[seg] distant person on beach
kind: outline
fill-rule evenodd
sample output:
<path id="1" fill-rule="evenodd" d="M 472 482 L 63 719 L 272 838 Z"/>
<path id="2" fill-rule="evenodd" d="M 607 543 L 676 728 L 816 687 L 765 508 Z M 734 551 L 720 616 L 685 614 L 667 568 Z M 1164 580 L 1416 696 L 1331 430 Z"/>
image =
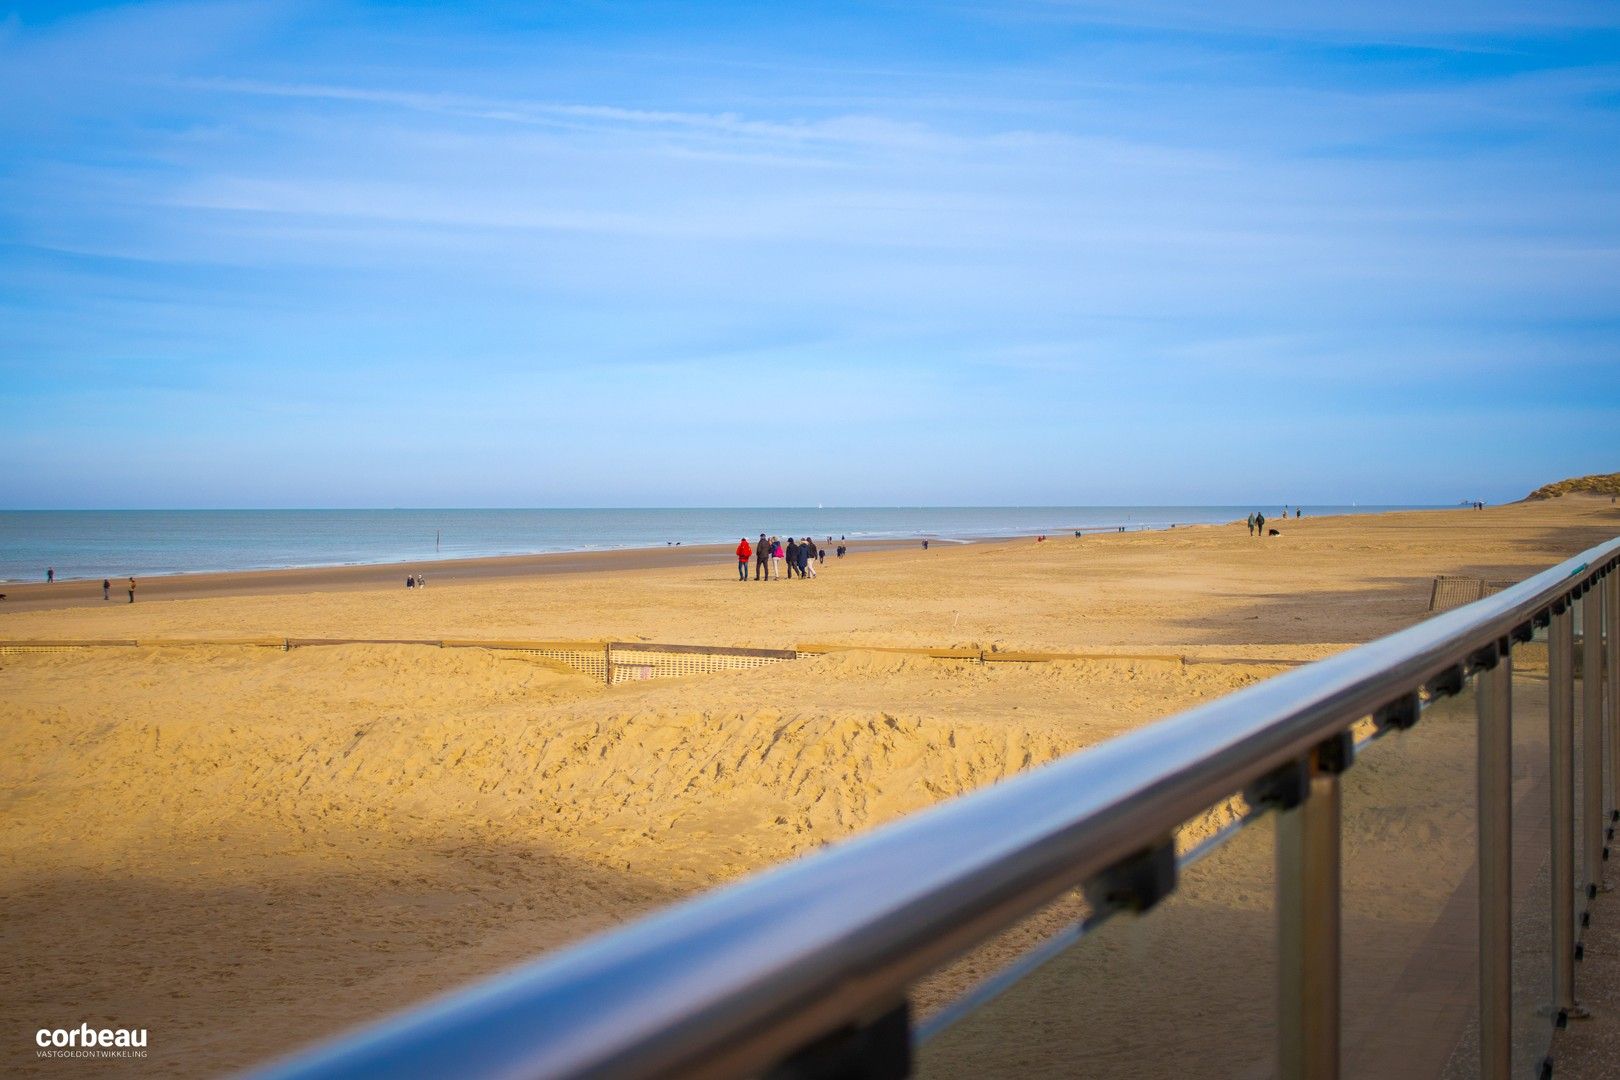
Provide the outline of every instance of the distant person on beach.
<path id="1" fill-rule="evenodd" d="M 785 551 L 788 577 L 790 580 L 799 569 L 799 545 L 796 538 L 790 537 L 786 544 Z"/>
<path id="2" fill-rule="evenodd" d="M 755 580 L 768 579 L 770 551 L 766 536 L 763 532 L 759 536 L 756 553 Z"/>
<path id="3" fill-rule="evenodd" d="M 816 548 L 816 560 L 824 565 L 825 560 L 826 548 L 823 546 L 818 545 Z M 829 536 L 828 542 L 830 545 L 831 539 Z"/>
<path id="4" fill-rule="evenodd" d="M 929 541 L 925 538 L 922 542 L 922 547 L 924 551 L 928 550 L 929 546 Z"/>
<path id="5" fill-rule="evenodd" d="M 49 567 L 47 570 L 47 584 L 54 583 L 54 567 Z"/>
<path id="6" fill-rule="evenodd" d="M 127 586 L 129 603 L 133 604 L 135 599 L 136 585 L 136 581 L 133 577 L 129 577 Z"/>
<path id="7" fill-rule="evenodd" d="M 817 574 L 816 567 L 817 557 L 817 548 L 813 541 L 807 537 L 802 544 L 800 550 L 800 571 L 801 577 L 815 578 Z"/>
<path id="8" fill-rule="evenodd" d="M 110 600 L 110 579 L 104 579 L 103 584 L 104 601 Z"/>
<path id="9" fill-rule="evenodd" d="M 1255 525 L 1255 514 L 1251 512 L 1247 519 L 1247 525 L 1250 536 L 1254 535 Z"/>
<path id="10" fill-rule="evenodd" d="M 405 586 L 406 588 L 410 589 L 415 587 L 415 579 L 414 575 L 408 575 L 406 579 Z"/>
<path id="11" fill-rule="evenodd" d="M 748 565 L 754 551 L 746 537 L 741 539 L 736 551 L 738 566 L 739 580 L 748 581 Z"/>
<path id="12" fill-rule="evenodd" d="M 781 579 L 782 563 L 784 556 L 784 549 L 779 537 L 773 536 L 771 540 L 771 576 L 775 579 Z"/>
<path id="13" fill-rule="evenodd" d="M 1302 517 L 1302 510 L 1296 506 L 1295 515 L 1296 521 Z"/>
<path id="14" fill-rule="evenodd" d="M 1263 538 L 1266 520 L 1262 512 L 1255 515 L 1255 526 L 1257 534 Z"/>
<path id="15" fill-rule="evenodd" d="M 425 588 L 425 576 L 420 573 L 416 574 L 416 588 Z"/>

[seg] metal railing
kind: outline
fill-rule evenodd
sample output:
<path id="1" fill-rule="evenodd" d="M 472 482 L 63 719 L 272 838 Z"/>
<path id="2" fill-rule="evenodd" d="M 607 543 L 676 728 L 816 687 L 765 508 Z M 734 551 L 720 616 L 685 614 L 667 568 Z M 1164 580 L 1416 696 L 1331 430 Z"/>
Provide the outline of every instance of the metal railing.
<path id="1" fill-rule="evenodd" d="M 1258 811 L 1276 812 L 1276 1070 L 1282 1077 L 1335 1078 L 1341 1069 L 1341 776 L 1355 765 L 1352 727 L 1401 732 L 1417 723 L 1428 705 L 1477 684 L 1477 908 L 1477 1074 L 1487 1080 L 1511 1075 L 1513 1028 L 1513 656 L 1547 627 L 1552 914 L 1545 959 L 1554 971 L 1551 1024 L 1581 1013 L 1575 992 L 1577 900 L 1601 890 L 1605 837 L 1617 817 L 1603 775 L 1620 782 L 1615 641 L 1620 639 L 1620 538 L 1496 594 L 1380 640 L 1288 673 L 607 933 L 265 1069 L 263 1078 L 400 1077 L 901 1076 L 911 1071 L 913 1035 L 907 994 L 927 974 L 1078 886 L 1096 915 L 1149 909 L 1177 888 L 1176 828 L 1237 793 Z M 1581 776 L 1574 769 L 1575 606 L 1584 623 Z M 1577 852 L 1587 869 L 1577 893 Z M 1575 786 L 1582 798 L 1577 839 Z"/>

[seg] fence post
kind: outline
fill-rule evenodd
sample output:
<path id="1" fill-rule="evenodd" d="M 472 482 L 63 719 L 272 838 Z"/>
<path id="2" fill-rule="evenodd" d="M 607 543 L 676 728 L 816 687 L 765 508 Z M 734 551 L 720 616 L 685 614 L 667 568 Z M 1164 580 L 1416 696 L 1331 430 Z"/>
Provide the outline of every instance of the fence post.
<path id="1" fill-rule="evenodd" d="M 1573 614 L 1569 600 L 1554 604 L 1549 627 L 1549 743 L 1550 749 L 1552 938 L 1555 1008 L 1570 1016 L 1586 1015 L 1574 997 L 1574 898 L 1575 876 L 1574 856 L 1573 733 Z"/>
<path id="2" fill-rule="evenodd" d="M 1512 664 L 1510 647 L 1506 640 L 1499 644 L 1497 662 L 1481 675 L 1476 702 L 1478 725 L 1477 837 L 1479 869 L 1479 1007 L 1481 1080 L 1509 1080 L 1512 1068 Z"/>
<path id="3" fill-rule="evenodd" d="M 1350 751 L 1347 731 L 1344 739 L 1325 744 L 1312 754 L 1307 795 L 1297 807 L 1279 813 L 1276 842 L 1279 955 L 1279 1075 L 1285 1080 L 1336 1080 L 1340 1071 L 1340 913 L 1341 773 L 1347 765 Z"/>
<path id="4" fill-rule="evenodd" d="M 1587 587 L 1582 598 L 1582 678 L 1583 786 L 1583 824 L 1585 831 L 1585 846 L 1587 899 L 1609 888 L 1605 880 L 1603 854 L 1606 822 L 1604 812 L 1604 760 L 1605 726 L 1603 722 L 1602 647 L 1603 614 L 1601 590 L 1594 584 Z"/>
<path id="5" fill-rule="evenodd" d="M 1605 639 L 1604 643 L 1605 665 L 1604 680 L 1607 700 L 1606 729 L 1608 744 L 1610 813 L 1609 818 L 1612 823 L 1620 820 L 1620 570 L 1612 568 L 1603 577 Z"/>

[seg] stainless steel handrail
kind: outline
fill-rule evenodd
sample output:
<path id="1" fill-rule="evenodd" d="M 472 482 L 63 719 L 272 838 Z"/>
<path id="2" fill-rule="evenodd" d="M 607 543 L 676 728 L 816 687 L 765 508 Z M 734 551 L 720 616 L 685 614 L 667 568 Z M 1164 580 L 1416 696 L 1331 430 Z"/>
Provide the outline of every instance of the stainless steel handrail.
<path id="1" fill-rule="evenodd" d="M 1169 837 L 1181 822 L 1337 736 L 1358 719 L 1403 700 L 1500 643 L 1599 573 L 1620 564 L 1617 538 L 1497 594 L 1364 646 L 1302 668 L 641 920 L 268 1068 L 263 1078 L 456 1075 L 460 1077 L 734 1075 L 764 1068 L 831 1031 L 881 1014 L 901 1001 L 910 982 L 1078 884 Z"/>

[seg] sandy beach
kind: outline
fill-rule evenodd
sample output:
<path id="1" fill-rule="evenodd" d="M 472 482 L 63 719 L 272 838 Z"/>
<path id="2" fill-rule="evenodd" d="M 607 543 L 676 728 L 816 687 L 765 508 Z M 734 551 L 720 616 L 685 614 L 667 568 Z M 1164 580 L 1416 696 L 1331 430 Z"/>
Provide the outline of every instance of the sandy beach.
<path id="1" fill-rule="evenodd" d="M 195 1076 L 245 1066 L 692 894 L 1271 676 L 1281 661 L 1317 659 L 1424 619 L 1435 574 L 1514 581 L 1620 532 L 1620 511 L 1606 498 L 1573 497 L 1501 507 L 1278 522 L 1282 536 L 1257 540 L 1238 525 L 871 552 L 827 562 L 816 581 L 739 582 L 728 550 L 434 564 L 429 589 L 405 590 L 395 570 L 291 571 L 145 582 L 135 605 L 79 595 L 85 585 L 22 586 L 0 608 L 0 641 L 137 639 L 139 647 L 0 655 L 0 901 L 7 915 L 0 971 L 0 1066 L 23 1070 L 34 1027 L 92 1021 L 151 1029 L 150 1075 Z M 477 649 L 357 644 L 293 650 L 163 641 L 286 638 L 612 639 L 786 649 L 813 642 L 850 648 L 757 670 L 609 687 L 551 662 Z M 1122 658 L 1002 666 L 883 653 L 884 646 L 1159 654 L 1244 661 L 1209 664 Z M 1443 746 L 1411 767 L 1449 768 Z"/>

